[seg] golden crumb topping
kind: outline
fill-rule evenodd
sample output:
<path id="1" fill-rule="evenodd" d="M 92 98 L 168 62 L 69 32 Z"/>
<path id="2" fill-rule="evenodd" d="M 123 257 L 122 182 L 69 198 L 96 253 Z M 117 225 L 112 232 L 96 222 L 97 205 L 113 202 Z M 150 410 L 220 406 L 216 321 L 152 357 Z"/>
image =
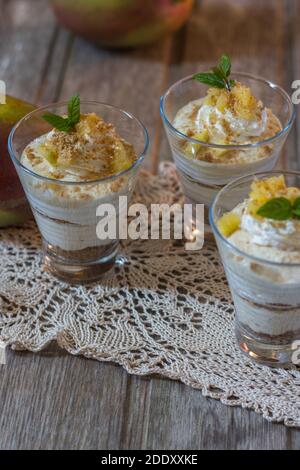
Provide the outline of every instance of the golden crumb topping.
<path id="1" fill-rule="evenodd" d="M 278 228 L 288 220 L 293 219 L 299 226 L 300 211 L 299 213 L 300 199 L 300 188 L 296 187 L 287 187 L 284 175 L 279 175 L 260 180 L 256 179 L 252 182 L 248 198 L 239 206 L 241 208 L 237 213 L 236 208 L 229 212 L 224 213 L 218 222 L 218 226 L 221 233 L 227 238 L 240 228 L 243 215 L 250 215 L 255 220 L 261 220 L 268 219 L 272 221 L 274 228 L 277 224 Z"/>
<path id="2" fill-rule="evenodd" d="M 216 107 L 221 112 L 228 110 L 235 116 L 243 119 L 252 120 L 256 118 L 259 118 L 263 109 L 263 105 L 261 101 L 256 99 L 252 93 L 250 88 L 237 82 L 230 92 L 224 88 L 225 89 L 212 88 L 208 89 L 207 95 L 204 101 L 205 104 Z"/>
<path id="3" fill-rule="evenodd" d="M 33 167 L 40 168 L 49 172 L 48 176 L 58 179 L 63 179 L 64 175 L 69 174 L 78 176 L 83 180 L 92 180 L 114 175 L 130 167 L 136 159 L 136 154 L 133 146 L 118 135 L 115 127 L 111 124 L 106 122 L 94 113 L 80 115 L 80 120 L 70 132 L 66 132 L 54 129 L 41 139 L 40 138 L 37 146 L 35 141 L 26 148 L 26 156 Z M 40 161 L 48 163 L 42 167 Z"/>
<path id="4" fill-rule="evenodd" d="M 249 195 L 249 199 L 247 207 L 247 211 L 255 217 L 260 207 L 270 200 L 275 198 L 279 198 L 283 197 L 290 201 L 291 205 L 300 195 L 300 189 L 296 187 L 287 187 L 285 179 L 283 175 L 278 176 L 274 176 L 267 179 L 261 180 L 256 180 L 252 183 L 251 187 L 251 191 Z"/>

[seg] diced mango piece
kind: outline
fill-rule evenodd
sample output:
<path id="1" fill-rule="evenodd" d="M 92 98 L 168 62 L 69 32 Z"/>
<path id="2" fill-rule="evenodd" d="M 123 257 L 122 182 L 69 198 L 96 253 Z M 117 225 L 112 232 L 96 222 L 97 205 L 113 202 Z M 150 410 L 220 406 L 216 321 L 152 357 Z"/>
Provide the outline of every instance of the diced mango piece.
<path id="1" fill-rule="evenodd" d="M 111 164 L 112 169 L 113 173 L 118 173 L 124 171 L 130 167 L 132 165 L 133 161 L 129 157 L 124 146 L 120 141 L 115 147 L 116 147 L 115 153 L 112 161 Z"/>
<path id="2" fill-rule="evenodd" d="M 229 102 L 228 91 L 225 91 L 225 93 L 222 93 L 219 97 L 217 101 L 217 109 L 221 112 L 223 113 L 229 106 Z"/>
<path id="3" fill-rule="evenodd" d="M 39 147 L 39 150 L 43 157 L 44 158 L 53 166 L 55 166 L 57 163 L 58 158 L 58 154 L 56 150 L 52 147 L 49 145 L 45 144 L 41 144 Z"/>
<path id="4" fill-rule="evenodd" d="M 206 96 L 204 99 L 204 104 L 210 106 L 216 106 L 218 100 L 221 95 L 222 91 L 221 89 L 213 88 L 209 88 Z"/>
<path id="5" fill-rule="evenodd" d="M 232 92 L 234 99 L 234 110 L 236 114 L 245 119 L 250 119 L 254 118 L 258 106 L 258 102 L 251 92 L 251 89 L 238 83 L 233 87 Z"/>
<path id="6" fill-rule="evenodd" d="M 226 148 L 214 148 L 212 149 L 215 156 L 218 157 L 224 156 L 225 154 L 229 152 L 230 151 Z M 226 141 L 224 140 L 216 140 L 218 141 L 214 142 L 215 144 L 220 145 L 228 145 Z"/>
<path id="7" fill-rule="evenodd" d="M 228 150 L 224 149 L 214 149 L 213 151 L 215 155 L 215 156 L 219 157 L 224 156 L 227 152 L 228 154 Z"/>
<path id="8" fill-rule="evenodd" d="M 295 187 L 290 187 L 286 189 L 286 192 L 285 197 L 290 200 L 291 203 L 293 204 L 298 197 L 300 197 L 300 189 Z"/>
<path id="9" fill-rule="evenodd" d="M 231 212 L 227 212 L 229 213 L 225 213 L 219 220 L 218 223 L 218 227 L 220 231 L 223 236 L 228 237 L 234 233 L 235 231 L 239 229 L 240 225 L 240 220 L 239 216 L 235 213 Z"/>
<path id="10" fill-rule="evenodd" d="M 99 122 L 102 123 L 99 116 L 98 116 L 94 113 L 90 113 L 85 115 L 84 114 L 84 119 L 82 115 L 79 123 L 76 124 L 76 130 L 78 134 L 78 135 L 83 136 L 87 134 L 97 134 L 98 131 L 99 133 Z"/>
<path id="11" fill-rule="evenodd" d="M 244 119 L 253 119 L 259 109 L 259 102 L 252 93 L 250 88 L 237 82 L 230 92 L 226 89 L 210 88 L 207 93 L 207 95 L 204 100 L 204 104 L 217 108 L 222 113 L 226 110 L 230 111 L 234 114 Z"/>
<path id="12" fill-rule="evenodd" d="M 286 186 L 284 176 L 280 175 L 281 176 L 276 176 L 263 180 L 257 180 L 252 183 L 251 187 L 250 198 L 261 205 L 265 203 L 267 200 L 277 196 L 281 194 L 286 190 Z"/>
<path id="13" fill-rule="evenodd" d="M 268 199 L 263 200 L 263 199 L 260 201 L 252 201 L 248 204 L 247 209 L 248 213 L 253 216 L 256 216 L 258 209 L 267 202 Z"/>
<path id="14" fill-rule="evenodd" d="M 204 129 L 206 130 L 204 130 L 200 133 L 198 133 L 193 136 L 194 138 L 203 142 L 204 142 L 208 143 L 209 141 L 209 134 L 208 130 Z"/>
<path id="15" fill-rule="evenodd" d="M 187 155 L 191 157 L 195 157 L 199 151 L 200 151 L 203 146 L 199 144 L 188 142 L 185 146 L 185 151 Z M 208 143 L 209 141 L 209 133 L 206 129 L 203 132 L 193 135 L 193 138 L 200 141 Z"/>

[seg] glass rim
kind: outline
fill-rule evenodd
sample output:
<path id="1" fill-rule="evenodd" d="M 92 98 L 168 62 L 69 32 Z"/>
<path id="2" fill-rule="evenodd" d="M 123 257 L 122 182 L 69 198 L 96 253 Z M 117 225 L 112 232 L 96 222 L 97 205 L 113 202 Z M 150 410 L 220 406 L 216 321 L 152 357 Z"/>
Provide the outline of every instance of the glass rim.
<path id="1" fill-rule="evenodd" d="M 283 129 L 282 129 L 273 136 L 258 142 L 247 144 L 220 144 L 208 143 L 188 136 L 174 127 L 172 123 L 168 119 L 165 113 L 165 101 L 168 95 L 174 88 L 183 83 L 193 79 L 193 75 L 189 75 L 179 80 L 170 86 L 160 99 L 160 113 L 164 123 L 165 123 L 172 133 L 176 134 L 177 136 L 195 144 L 200 144 L 205 147 L 210 148 L 233 150 L 256 148 L 271 143 L 275 141 L 287 133 L 291 129 L 296 117 L 296 110 L 288 93 L 280 86 L 271 81 L 259 76 L 244 72 L 232 72 L 233 75 L 249 78 L 265 84 L 271 88 L 280 92 L 286 100 L 289 105 L 291 115 L 288 122 Z"/>
<path id="2" fill-rule="evenodd" d="M 101 105 L 114 110 L 127 117 L 134 120 L 140 127 L 144 136 L 144 146 L 143 150 L 133 164 L 128 168 L 122 171 L 107 177 L 95 179 L 96 180 L 72 181 L 65 181 L 43 176 L 36 173 L 22 164 L 20 160 L 16 156 L 17 152 L 15 150 L 13 141 L 15 133 L 22 124 L 36 114 L 36 113 L 44 111 L 54 106 L 67 106 L 69 101 L 64 101 L 54 102 L 37 108 L 24 116 L 15 124 L 10 133 L 8 139 L 8 150 L 13 161 L 27 173 L 34 177 L 44 181 L 61 185 L 85 185 L 112 181 L 130 172 L 142 163 L 149 147 L 149 135 L 147 130 L 143 123 L 136 117 L 132 114 L 119 107 L 103 102 L 89 100 L 87 101 L 81 101 L 81 105 Z"/>
<path id="3" fill-rule="evenodd" d="M 214 220 L 214 214 L 215 208 L 219 200 L 223 195 L 227 191 L 236 185 L 250 178 L 254 179 L 256 176 L 271 175 L 292 175 L 300 177 L 300 171 L 281 170 L 277 170 L 273 171 L 269 171 L 259 172 L 251 174 L 245 175 L 241 177 L 235 179 L 222 188 L 215 197 L 209 209 L 209 222 L 214 234 L 216 238 L 218 237 L 222 242 L 239 255 L 241 255 L 249 259 L 260 263 L 264 263 L 271 266 L 281 267 L 300 268 L 300 263 L 284 263 L 272 261 L 249 254 L 238 248 L 229 241 L 226 237 L 222 235 L 217 226 Z"/>

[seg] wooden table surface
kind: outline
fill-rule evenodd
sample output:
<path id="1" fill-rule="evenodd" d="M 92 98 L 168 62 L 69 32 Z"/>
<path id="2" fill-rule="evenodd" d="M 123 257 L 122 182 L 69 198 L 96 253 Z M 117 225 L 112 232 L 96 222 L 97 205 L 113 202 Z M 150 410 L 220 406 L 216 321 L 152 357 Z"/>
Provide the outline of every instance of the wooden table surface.
<path id="1" fill-rule="evenodd" d="M 8 93 L 33 102 L 42 104 L 68 98 L 78 90 L 82 98 L 104 101 L 120 106 L 139 116 L 150 131 L 151 146 L 146 165 L 155 173 L 160 159 L 170 158 L 159 115 L 159 97 L 169 84 L 188 74 L 204 68 L 216 60 L 224 50 L 231 55 L 234 69 L 243 70 L 262 75 L 277 82 L 289 90 L 294 79 L 300 78 L 300 2 L 296 0 L 204 0 L 197 2 L 192 17 L 184 29 L 151 47 L 123 52 L 113 52 L 99 49 L 59 27 L 56 22 L 46 0 L 0 0 L 0 79 L 6 80 Z M 300 448 L 300 430 L 288 428 L 280 424 L 271 424 L 255 413 L 238 408 L 228 407 L 215 400 L 202 397 L 201 393 L 182 384 L 158 378 L 141 378 L 130 376 L 120 367 L 68 355 L 52 344 L 48 349 L 38 354 L 9 351 L 7 365 L 0 366 L 1 375 L 0 386 L 0 449 L 289 449 Z M 299 169 L 299 120 L 290 136 L 281 166 Z"/>

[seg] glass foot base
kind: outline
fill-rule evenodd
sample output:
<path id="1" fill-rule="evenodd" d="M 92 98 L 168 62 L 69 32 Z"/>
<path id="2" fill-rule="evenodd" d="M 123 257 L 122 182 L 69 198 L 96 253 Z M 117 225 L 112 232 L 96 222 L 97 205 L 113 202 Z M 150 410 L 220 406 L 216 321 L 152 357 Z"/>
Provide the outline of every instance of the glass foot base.
<path id="1" fill-rule="evenodd" d="M 272 367 L 289 367 L 293 366 L 292 355 L 293 357 L 294 350 L 291 343 L 285 344 L 267 344 L 263 342 L 253 338 L 249 336 L 243 331 L 237 327 L 236 332 L 236 336 L 238 345 L 242 352 L 246 355 L 251 359 L 261 364 Z"/>
<path id="2" fill-rule="evenodd" d="M 115 266 L 118 252 L 118 245 L 116 245 L 107 255 L 97 259 L 85 261 L 81 260 L 67 259 L 49 253 L 49 250 L 44 257 L 44 269 L 61 280 L 69 283 L 82 284 L 96 281 L 105 278 L 110 270 Z"/>

